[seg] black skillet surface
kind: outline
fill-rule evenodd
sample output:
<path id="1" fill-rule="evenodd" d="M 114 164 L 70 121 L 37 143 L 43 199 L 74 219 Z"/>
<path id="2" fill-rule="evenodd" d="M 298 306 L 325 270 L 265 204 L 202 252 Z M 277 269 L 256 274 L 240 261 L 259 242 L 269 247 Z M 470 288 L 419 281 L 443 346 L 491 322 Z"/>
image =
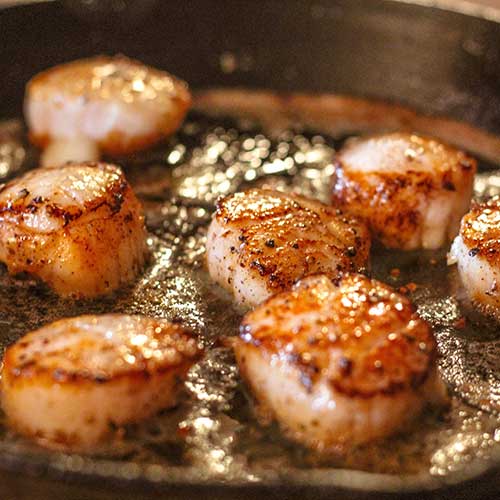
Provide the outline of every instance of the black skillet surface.
<path id="1" fill-rule="evenodd" d="M 170 71 L 189 81 L 192 87 L 231 86 L 260 87 L 283 91 L 325 91 L 379 98 L 407 104 L 425 113 L 445 115 L 466 121 L 500 134 L 500 25 L 493 21 L 405 3 L 377 1 L 216 1 L 156 2 L 147 0 L 147 8 L 136 9 L 137 2 L 129 2 L 132 10 L 102 15 L 91 11 L 91 1 L 83 11 L 77 1 L 66 1 L 66 10 L 51 2 L 0 11 L 0 117 L 20 116 L 24 83 L 37 71 L 57 63 L 91 54 L 121 52 Z M 195 483 L 186 476 L 176 475 L 160 484 L 138 478 L 122 481 L 97 471 L 91 476 L 65 470 L 46 476 L 44 465 L 0 456 L 0 498 L 10 500 L 20 498 L 135 498 L 166 495 L 170 498 L 219 498 L 223 497 L 316 498 L 392 498 L 402 495 L 402 490 L 390 492 L 356 491 L 312 477 L 309 485 L 298 484 L 285 478 L 266 484 Z M 480 476 L 457 485 L 443 486 L 437 491 L 413 492 L 402 486 L 405 498 L 493 498 L 499 494 L 498 469 L 492 469 Z M 382 480 L 375 490 L 386 490 Z M 121 2 L 105 2 L 116 6 Z"/>

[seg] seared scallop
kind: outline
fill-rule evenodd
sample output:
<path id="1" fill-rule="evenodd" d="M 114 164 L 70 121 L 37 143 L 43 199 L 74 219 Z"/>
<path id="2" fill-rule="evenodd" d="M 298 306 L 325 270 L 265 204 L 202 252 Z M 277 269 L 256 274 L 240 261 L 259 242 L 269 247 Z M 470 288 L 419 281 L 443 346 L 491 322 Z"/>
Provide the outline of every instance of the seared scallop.
<path id="1" fill-rule="evenodd" d="M 191 102 L 191 97 L 186 84 L 167 73 L 122 56 L 109 57 L 101 56 L 88 59 L 78 60 L 49 69 L 35 76 L 27 85 L 25 101 L 25 114 L 32 142 L 46 150 L 42 158 L 43 165 L 61 164 L 67 161 L 97 160 L 101 151 L 113 155 L 122 155 L 146 148 L 176 131 L 184 118 Z"/>
<path id="2" fill-rule="evenodd" d="M 436 345 L 430 326 L 415 314 L 410 301 L 382 283 L 357 274 L 349 274 L 334 282 L 325 276 L 311 276 L 296 284 L 293 290 L 274 296 L 244 317 L 239 336 L 234 345 L 237 360 L 241 373 L 263 409 L 280 423 L 290 437 L 308 446 L 325 451 L 342 451 L 356 445 L 387 436 L 398 431 L 405 422 L 416 416 L 428 401 L 443 401 L 443 386 L 436 372 Z"/>
<path id="3" fill-rule="evenodd" d="M 5 351 L 1 383 L 2 391 L 2 405 L 10 426 L 17 432 L 34 439 L 44 446 L 74 451 L 91 452 L 103 441 L 115 437 L 113 433 L 122 425 L 139 421 L 175 404 L 179 381 L 199 356 L 200 350 L 194 337 L 179 325 L 146 317 L 108 314 L 100 316 L 90 315 L 60 320 L 24 336 Z"/>
<path id="4" fill-rule="evenodd" d="M 474 175 L 477 167 L 476 161 L 463 152 L 433 139 L 406 133 L 393 133 L 350 141 L 337 156 L 332 192 L 333 202 L 355 214 L 365 218 L 375 237 L 388 247 L 409 250 L 421 248 L 430 249 L 439 248 L 457 235 L 462 215 L 468 210 L 472 193 Z"/>
<path id="5" fill-rule="evenodd" d="M 486 314 L 500 320 L 500 197 L 494 197 L 483 203 L 473 203 L 470 211 L 463 217 L 459 234 L 453 242 L 449 256 L 449 264 L 458 264 L 458 269 L 462 284 L 468 296 L 476 307 Z"/>
<path id="6" fill-rule="evenodd" d="M 53 168 L 41 168 L 32 171 L 0 188 L 0 261 L 6 264 L 10 274 L 28 273 L 44 281 L 60 295 L 78 298 L 96 296 L 108 293 L 133 280 L 143 267 L 146 247 L 146 235 L 142 207 L 118 166 L 101 163 L 82 163 Z"/>
<path id="7" fill-rule="evenodd" d="M 298 280 L 310 274 L 323 273 L 333 278 L 346 271 L 359 270 L 367 265 L 370 246 L 369 232 L 363 223 L 355 218 L 344 215 L 342 211 L 302 197 L 271 190 L 254 189 L 225 197 L 218 201 L 217 209 L 209 228 L 207 242 L 207 263 L 211 277 L 234 295 L 238 303 L 245 306 L 254 306 L 275 293 L 289 289 Z"/>

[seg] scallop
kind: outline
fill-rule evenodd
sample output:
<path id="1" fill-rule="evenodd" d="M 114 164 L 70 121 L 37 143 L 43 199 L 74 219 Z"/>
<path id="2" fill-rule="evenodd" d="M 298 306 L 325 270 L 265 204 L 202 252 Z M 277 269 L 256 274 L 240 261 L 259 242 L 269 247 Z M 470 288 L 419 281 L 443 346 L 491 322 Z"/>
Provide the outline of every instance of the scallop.
<path id="1" fill-rule="evenodd" d="M 332 202 L 367 220 L 374 237 L 387 247 L 407 250 L 420 249 L 437 249 L 455 237 L 458 231 L 461 218 L 468 209 L 472 194 L 474 176 L 477 166 L 475 160 L 463 152 L 434 139 L 406 133 L 391 133 L 350 141 L 338 154 L 333 179 Z"/>
<path id="2" fill-rule="evenodd" d="M 167 73 L 122 56 L 109 57 L 101 56 L 75 61 L 51 68 L 35 76 L 27 85 L 25 100 L 25 115 L 32 142 L 45 149 L 42 159 L 42 165 L 62 164 L 66 161 L 83 161 L 98 160 L 101 153 L 115 156 L 129 154 L 150 146 L 175 132 L 182 122 L 191 103 L 191 97 L 186 84 Z"/>
<path id="3" fill-rule="evenodd" d="M 93 297 L 109 293 L 133 281 L 143 268 L 146 252 L 146 234 L 142 207 L 118 166 L 102 163 L 80 163 L 51 168 L 47 167 L 33 170 L 3 186 L 0 190 L 0 261 L 6 264 L 10 274 L 27 273 L 45 282 L 61 296 L 78 298 Z"/>
<path id="4" fill-rule="evenodd" d="M 290 438 L 317 450 L 344 452 L 355 446 L 388 436 L 403 429 L 406 423 L 417 416 L 427 403 L 442 404 L 446 399 L 444 388 L 436 368 L 436 344 L 430 326 L 415 314 L 411 302 L 383 283 L 358 274 L 348 274 L 333 282 L 325 275 L 311 276 L 297 283 L 292 290 L 273 296 L 244 317 L 234 348 L 241 374 L 257 399 L 262 413 L 277 420 Z"/>
<path id="5" fill-rule="evenodd" d="M 360 270 L 368 265 L 370 238 L 368 230 L 364 224 L 354 217 L 347 216 L 340 210 L 300 196 L 264 189 L 252 189 L 220 199 L 208 232 L 207 241 L 207 262 L 210 275 L 214 280 L 233 294 L 238 304 L 247 307 L 255 306 L 273 294 L 291 288 L 296 281 L 307 275 L 324 273 L 333 278 L 346 271 Z"/>
<path id="6" fill-rule="evenodd" d="M 2 392 L 2 404 L 8 423 L 16 432 L 33 439 L 43 446 L 65 450 L 92 453 L 108 441 L 119 438 L 121 426 L 139 421 L 175 404 L 181 380 L 192 365 L 199 357 L 201 352 L 196 339 L 179 325 L 167 321 L 138 316 L 108 314 L 99 316 L 90 315 L 60 320 L 27 334 L 6 350 L 1 382 Z"/>
<path id="7" fill-rule="evenodd" d="M 500 320 L 500 198 L 496 196 L 482 203 L 474 202 L 469 212 L 463 217 L 459 234 L 453 242 L 449 255 L 449 264 L 456 263 L 463 287 L 471 301 L 481 312 Z"/>

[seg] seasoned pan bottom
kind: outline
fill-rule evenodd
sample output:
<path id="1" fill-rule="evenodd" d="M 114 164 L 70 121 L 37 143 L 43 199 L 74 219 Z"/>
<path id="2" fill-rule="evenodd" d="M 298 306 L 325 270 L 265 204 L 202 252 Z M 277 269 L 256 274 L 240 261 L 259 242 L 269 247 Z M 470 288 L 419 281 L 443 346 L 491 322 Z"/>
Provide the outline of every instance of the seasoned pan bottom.
<path id="1" fill-rule="evenodd" d="M 198 333 L 209 352 L 189 373 L 186 393 L 179 406 L 137 426 L 126 427 L 122 442 L 100 450 L 93 458 L 49 452 L 11 434 L 0 419 L 0 461 L 10 467 L 30 466 L 36 470 L 64 471 L 87 475 L 170 483 L 203 483 L 222 480 L 236 484 L 251 482 L 304 482 L 384 490 L 405 485 L 412 488 L 438 486 L 443 482 L 459 482 L 500 462 L 500 339 L 495 327 L 469 315 L 454 269 L 446 267 L 446 251 L 404 253 L 374 249 L 372 275 L 408 293 L 417 305 L 420 314 L 434 325 L 439 346 L 439 367 L 452 395 L 450 408 L 442 412 L 427 412 L 397 437 L 357 449 L 344 456 L 320 456 L 286 440 L 275 425 L 260 423 L 251 398 L 241 382 L 231 352 L 224 346 L 223 339 L 236 334 L 242 312 L 236 309 L 227 295 L 211 282 L 203 266 L 206 229 L 217 197 L 252 186 L 272 186 L 327 200 L 333 155 L 347 137 L 357 131 L 409 127 L 441 135 L 449 122 L 420 117 L 400 108 L 377 108 L 384 120 L 353 113 L 353 106 L 333 110 L 313 97 L 298 105 L 292 98 L 238 91 L 199 94 L 196 107 L 176 137 L 152 151 L 119 161 L 146 208 L 151 258 L 143 275 L 132 287 L 104 300 L 75 303 L 57 298 L 51 291 L 25 277 L 9 278 L 3 268 L 0 274 L 0 345 L 2 349 L 24 333 L 56 319 L 79 314 L 117 311 L 178 319 Z M 28 148 L 21 127 L 11 122 L 0 125 L 0 175 L 6 177 L 36 164 L 36 152 Z M 459 143 L 488 159 L 495 156 L 496 139 L 468 126 L 457 125 Z M 482 162 L 476 182 L 476 198 L 500 192 L 500 174 L 492 163 Z M 354 100 L 365 109 L 375 109 L 369 102 Z"/>

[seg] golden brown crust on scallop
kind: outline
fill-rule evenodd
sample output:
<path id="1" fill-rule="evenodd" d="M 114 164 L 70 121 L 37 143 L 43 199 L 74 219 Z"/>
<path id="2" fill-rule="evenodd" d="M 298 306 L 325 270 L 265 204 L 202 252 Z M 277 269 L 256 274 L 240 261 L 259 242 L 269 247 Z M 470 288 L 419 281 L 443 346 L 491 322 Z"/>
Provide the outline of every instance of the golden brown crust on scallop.
<path id="1" fill-rule="evenodd" d="M 33 170 L 5 185 L 0 191 L 0 260 L 5 263 L 11 274 L 28 273 L 44 281 L 61 295 L 77 297 L 103 295 L 136 278 L 144 263 L 146 251 L 145 241 L 146 236 L 142 206 L 118 166 L 102 163 L 69 164 L 56 168 L 41 168 Z"/>
<path id="2" fill-rule="evenodd" d="M 98 56 L 73 61 L 50 68 L 37 74 L 27 84 L 27 93 L 35 98 L 44 99 L 50 98 L 53 86 L 66 93 L 78 96 L 83 96 L 87 93 L 94 95 L 100 95 L 104 98 L 115 92 L 129 96 L 130 102 L 153 99 L 161 91 L 170 97 L 191 103 L 191 97 L 186 83 L 167 72 L 148 66 L 137 60 L 121 55 L 115 56 Z M 142 84 L 138 91 L 133 84 L 139 80 Z"/>
<path id="3" fill-rule="evenodd" d="M 106 101 L 115 100 L 131 108 L 142 103 L 154 102 L 157 110 L 165 110 L 162 114 L 157 116 L 158 124 L 153 133 L 129 135 L 118 128 L 111 129 L 108 134 L 97 141 L 100 149 L 107 154 L 117 156 L 129 154 L 153 145 L 176 131 L 181 124 L 191 104 L 192 100 L 187 84 L 168 73 L 145 65 L 139 61 L 122 56 L 99 56 L 91 58 L 73 61 L 46 70 L 33 77 L 27 85 L 26 92 L 26 100 L 48 102 L 52 99 L 60 99 L 64 96 L 71 99 L 79 98 L 96 101 Z M 29 139 L 36 145 L 44 149 L 55 138 L 48 132 L 31 130 Z"/>
<path id="4" fill-rule="evenodd" d="M 298 284 L 293 291 L 280 294 L 269 299 L 257 309 L 247 314 L 242 323 L 238 343 L 245 349 L 258 349 L 262 355 L 284 359 L 300 371 L 303 384 L 310 388 L 321 378 L 326 377 L 335 390 L 348 396 L 371 397 L 377 394 L 391 394 L 408 389 L 414 389 L 423 383 L 434 366 L 436 351 L 435 341 L 429 325 L 415 314 L 410 301 L 382 283 L 360 275 L 350 274 L 333 283 L 323 277 L 311 277 Z M 288 323 L 292 317 L 299 318 L 290 330 Z M 272 322 L 265 318 L 273 318 Z"/>
<path id="5" fill-rule="evenodd" d="M 424 224 L 422 208 L 430 198 L 439 193 L 456 192 L 462 184 L 464 175 L 471 176 L 477 169 L 476 161 L 465 153 L 429 138 L 403 133 L 395 133 L 370 137 L 375 141 L 380 138 L 405 140 L 417 150 L 417 156 L 410 150 L 405 158 L 395 158 L 395 167 L 400 167 L 400 173 L 374 168 L 367 172 L 351 169 L 345 157 L 360 143 L 355 140 L 347 144 L 336 156 L 332 187 L 332 202 L 355 215 L 364 218 L 370 226 L 373 236 L 389 247 L 404 248 L 414 235 Z M 434 161 L 432 170 L 421 170 L 417 162 L 414 170 L 408 167 L 413 162 L 418 161 L 418 155 L 427 155 L 433 159 L 438 158 L 443 161 Z"/>
<path id="6" fill-rule="evenodd" d="M 167 321 L 132 316 L 128 319 L 134 322 L 132 330 L 120 337 L 120 346 L 118 350 L 116 343 L 108 340 L 103 336 L 83 336 L 80 322 L 91 322 L 92 316 L 82 316 L 75 318 L 63 319 L 28 334 L 7 349 L 4 356 L 3 377 L 9 380 L 9 384 L 18 384 L 29 383 L 30 379 L 36 378 L 38 384 L 42 381 L 48 385 L 55 384 L 114 383 L 125 377 L 139 382 L 156 374 L 164 374 L 170 371 L 183 372 L 200 357 L 201 351 L 193 335 L 182 326 Z M 46 346 L 57 341 L 59 335 L 79 336 L 77 342 L 47 351 Z M 106 315 L 107 318 L 115 316 L 118 322 L 123 316 L 119 315 Z M 99 362 L 97 357 L 101 357 L 105 361 Z"/>
<path id="7" fill-rule="evenodd" d="M 105 186 L 105 191 L 98 196 L 85 203 L 83 207 L 75 206 L 63 207 L 58 204 L 42 197 L 33 197 L 28 190 L 23 189 L 16 194 L 12 193 L 2 197 L 2 193 L 8 192 L 14 185 L 18 184 L 19 179 L 15 179 L 0 188 L 0 219 L 15 223 L 23 226 L 23 215 L 27 213 L 34 214 L 42 207 L 52 219 L 61 219 L 61 224 L 65 227 L 85 214 L 100 210 L 100 217 L 108 217 L 112 216 L 120 211 L 125 198 L 135 198 L 131 188 L 119 168 L 110 164 L 99 162 L 86 162 L 84 166 L 115 174 L 115 178 Z M 42 172 L 50 171 L 53 167 L 44 167 L 29 172 L 22 178 L 27 180 L 31 177 L 35 177 Z"/>
<path id="8" fill-rule="evenodd" d="M 472 257 L 477 256 L 484 258 L 491 264 L 500 265 L 500 198 L 497 195 L 482 203 L 473 202 L 470 211 L 462 218 L 460 234 L 466 247 L 470 249 L 468 254 Z"/>
<path id="9" fill-rule="evenodd" d="M 122 426 L 143 420 L 163 409 L 174 406 L 184 378 L 188 370 L 199 358 L 202 352 L 194 335 L 178 324 L 159 319 L 119 314 L 87 315 L 59 320 L 24 336 L 6 350 L 3 361 L 4 366 L 1 379 L 2 405 L 9 427 L 48 448 L 84 453 L 94 453 L 103 444 L 123 436 Z"/>
<path id="10" fill-rule="evenodd" d="M 354 217 L 344 215 L 342 211 L 316 202 L 312 206 L 310 201 L 299 196 L 292 196 L 268 190 L 253 189 L 223 198 L 218 201 L 215 217 L 224 226 L 237 230 L 239 245 L 231 247 L 230 251 L 237 256 L 238 265 L 257 273 L 266 280 L 267 286 L 273 293 L 290 288 L 301 277 L 312 274 L 325 273 L 333 278 L 343 271 L 356 271 L 366 266 L 369 257 L 370 241 L 369 233 L 364 225 Z M 335 269 L 331 269 L 331 258 L 326 259 L 326 255 L 334 255 L 340 260 Z M 336 230 L 331 230 L 334 223 Z"/>

